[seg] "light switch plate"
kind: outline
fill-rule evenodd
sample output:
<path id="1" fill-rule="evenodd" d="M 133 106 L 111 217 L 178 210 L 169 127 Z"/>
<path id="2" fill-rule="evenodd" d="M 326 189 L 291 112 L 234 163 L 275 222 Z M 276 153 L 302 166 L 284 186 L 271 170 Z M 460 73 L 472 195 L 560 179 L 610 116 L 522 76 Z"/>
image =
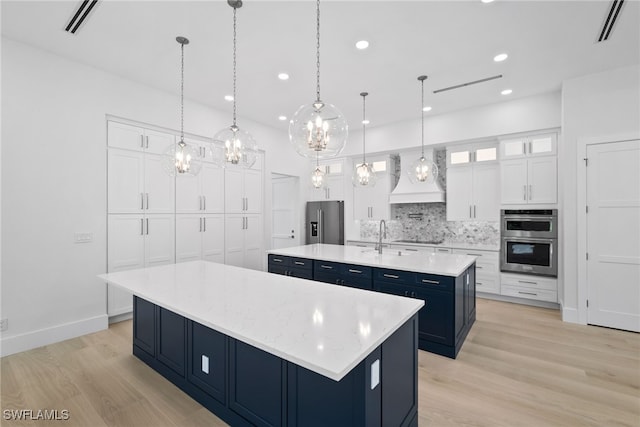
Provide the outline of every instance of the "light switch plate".
<path id="1" fill-rule="evenodd" d="M 202 359 L 201 368 L 204 373 L 209 374 L 209 359 L 206 355 L 202 355 Z"/>
<path id="2" fill-rule="evenodd" d="M 371 364 L 371 390 L 375 389 L 375 388 L 380 382 L 380 362 L 378 358 L 376 361 Z"/>

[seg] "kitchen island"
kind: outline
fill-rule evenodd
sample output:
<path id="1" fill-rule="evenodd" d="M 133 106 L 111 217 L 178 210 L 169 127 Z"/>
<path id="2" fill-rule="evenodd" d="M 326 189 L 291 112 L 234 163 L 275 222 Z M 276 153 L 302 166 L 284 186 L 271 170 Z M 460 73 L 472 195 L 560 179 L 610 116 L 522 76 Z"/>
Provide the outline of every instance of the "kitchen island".
<path id="1" fill-rule="evenodd" d="M 134 293 L 133 354 L 232 426 L 417 426 L 417 351 L 418 313 L 423 301 L 341 287 L 329 287 L 317 282 L 202 261 L 190 262 L 100 275 L 101 280 Z"/>
<path id="2" fill-rule="evenodd" d="M 269 272 L 310 279 L 317 281 L 407 297 L 422 300 L 424 305 L 419 312 L 419 348 L 448 357 L 455 358 L 475 320 L 476 312 L 475 257 L 461 254 L 427 254 L 384 248 L 381 255 L 376 249 L 352 246 L 313 244 L 268 251 L 268 264 Z"/>

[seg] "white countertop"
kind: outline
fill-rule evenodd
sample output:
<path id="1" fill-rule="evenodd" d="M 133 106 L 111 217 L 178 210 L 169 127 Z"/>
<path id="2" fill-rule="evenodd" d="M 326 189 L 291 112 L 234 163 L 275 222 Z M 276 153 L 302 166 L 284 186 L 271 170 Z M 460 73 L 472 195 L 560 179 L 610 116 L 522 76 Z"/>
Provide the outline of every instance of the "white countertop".
<path id="1" fill-rule="evenodd" d="M 384 240 L 383 244 L 387 245 L 390 244 L 400 246 L 431 247 L 439 247 L 466 250 L 477 250 L 499 252 L 500 250 L 500 245 L 498 244 L 464 243 L 445 241 L 441 243 L 419 243 L 411 242 L 389 241 Z M 378 241 L 358 239 L 348 239 L 347 242 L 363 243 L 368 244 L 377 244 Z"/>
<path id="2" fill-rule="evenodd" d="M 425 304 L 421 300 L 344 287 L 204 261 L 189 262 L 99 275 L 101 279 L 149 301 L 220 332 L 337 381 L 342 378 L 418 311 Z"/>
<path id="3" fill-rule="evenodd" d="M 429 254 L 410 252 L 403 253 L 401 257 L 397 255 L 398 251 L 391 248 L 384 248 L 382 256 L 371 248 L 365 248 L 354 246 L 333 245 L 325 244 L 313 244 L 302 246 L 269 250 L 268 253 L 280 255 L 344 263 L 414 272 L 457 277 L 476 261 L 476 256 L 452 254 Z"/>

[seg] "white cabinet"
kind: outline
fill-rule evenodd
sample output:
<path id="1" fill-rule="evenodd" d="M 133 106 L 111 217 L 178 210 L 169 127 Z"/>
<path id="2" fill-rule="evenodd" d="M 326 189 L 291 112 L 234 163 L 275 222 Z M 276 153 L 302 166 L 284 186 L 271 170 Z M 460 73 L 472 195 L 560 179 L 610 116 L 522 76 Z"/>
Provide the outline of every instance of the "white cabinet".
<path id="1" fill-rule="evenodd" d="M 556 156 L 543 156 L 541 157 L 525 158 L 510 160 L 503 160 L 500 167 L 501 195 L 501 202 L 503 205 L 512 204 L 553 204 L 557 203 L 557 160 Z"/>
<path id="2" fill-rule="evenodd" d="M 253 168 L 245 169 L 239 166 L 228 166 L 224 171 L 224 189 L 225 211 L 228 213 L 258 213 L 262 212 L 263 198 L 263 173 L 261 169 L 261 157 L 259 157 Z"/>
<path id="3" fill-rule="evenodd" d="M 557 303 L 557 279 L 535 276 L 506 273 L 501 273 L 501 294 L 508 296 Z"/>
<path id="4" fill-rule="evenodd" d="M 108 272 L 114 272 L 138 268 L 162 265 L 174 262 L 174 216 L 170 214 L 159 214 L 137 215 L 126 214 L 118 215 L 108 215 Z M 132 299 L 131 294 L 113 286 L 108 286 L 108 316 L 114 316 L 132 311 Z"/>
<path id="5" fill-rule="evenodd" d="M 390 212 L 389 195 L 391 191 L 393 175 L 390 173 L 391 165 L 391 158 L 387 157 L 370 158 L 367 161 L 372 163 L 376 175 L 377 181 L 374 187 L 361 186 L 353 187 L 354 210 L 353 215 L 354 220 L 386 220 L 390 219 Z M 354 159 L 354 167 L 361 163 L 361 159 Z"/>
<path id="6" fill-rule="evenodd" d="M 108 146 L 111 147 L 132 150 L 161 155 L 173 144 L 175 143 L 175 139 L 174 135 L 166 133 L 112 121 L 108 121 Z"/>
<path id="7" fill-rule="evenodd" d="M 309 170 L 309 201 L 338 200 L 344 200 L 345 191 L 344 180 L 344 159 L 334 159 L 329 161 L 324 161 L 319 163 L 320 168 L 324 170 L 325 174 L 323 187 L 316 188 L 311 185 L 310 175 L 315 167 L 315 162 Z"/>
<path id="8" fill-rule="evenodd" d="M 108 153 L 108 213 L 170 213 L 174 211 L 174 178 L 165 173 L 162 166 L 162 156 L 140 152 L 111 148 Z"/>
<path id="9" fill-rule="evenodd" d="M 487 221 L 499 221 L 500 204 L 499 195 L 500 169 L 496 162 L 482 164 L 470 164 L 447 168 L 447 201 L 446 208 L 448 221 L 482 220 Z"/>
<path id="10" fill-rule="evenodd" d="M 557 151 L 557 135 L 554 133 L 544 133 L 546 134 L 528 135 L 516 138 L 502 139 L 500 142 L 500 159 L 510 159 L 536 156 L 543 155 L 555 155 Z"/>
<path id="11" fill-rule="evenodd" d="M 262 245 L 263 234 L 262 231 L 262 215 L 258 214 L 225 214 L 225 263 L 231 265 L 259 270 L 263 270 L 264 255 Z"/>
<path id="12" fill-rule="evenodd" d="M 176 262 L 192 261 L 201 259 L 214 262 L 224 263 L 225 242 L 224 223 L 224 215 L 218 214 L 205 214 L 201 215 L 193 214 L 178 214 L 176 217 Z"/>
<path id="13" fill-rule="evenodd" d="M 500 294 L 501 290 L 500 285 L 499 256 L 499 252 L 495 251 L 454 249 L 452 254 L 459 254 L 477 257 L 476 258 L 476 291 L 485 293 Z"/>
<path id="14" fill-rule="evenodd" d="M 176 213 L 224 213 L 225 203 L 224 191 L 225 171 L 218 166 L 211 163 L 203 162 L 201 170 L 197 176 L 187 175 L 181 175 L 176 177 Z"/>

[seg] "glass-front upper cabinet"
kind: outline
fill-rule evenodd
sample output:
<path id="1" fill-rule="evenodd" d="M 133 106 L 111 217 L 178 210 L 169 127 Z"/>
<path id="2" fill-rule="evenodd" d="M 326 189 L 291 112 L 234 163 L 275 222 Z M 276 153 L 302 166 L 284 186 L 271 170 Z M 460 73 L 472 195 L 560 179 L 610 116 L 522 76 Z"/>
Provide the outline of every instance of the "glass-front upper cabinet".
<path id="1" fill-rule="evenodd" d="M 447 167 L 464 165 L 474 163 L 497 161 L 498 157 L 498 146 L 496 142 L 487 143 L 447 147 Z"/>
<path id="2" fill-rule="evenodd" d="M 557 137 L 556 133 L 546 133 L 544 134 L 530 135 L 514 138 L 501 139 L 500 144 L 500 155 L 501 159 L 519 158 L 542 155 L 555 155 L 557 148 Z"/>

